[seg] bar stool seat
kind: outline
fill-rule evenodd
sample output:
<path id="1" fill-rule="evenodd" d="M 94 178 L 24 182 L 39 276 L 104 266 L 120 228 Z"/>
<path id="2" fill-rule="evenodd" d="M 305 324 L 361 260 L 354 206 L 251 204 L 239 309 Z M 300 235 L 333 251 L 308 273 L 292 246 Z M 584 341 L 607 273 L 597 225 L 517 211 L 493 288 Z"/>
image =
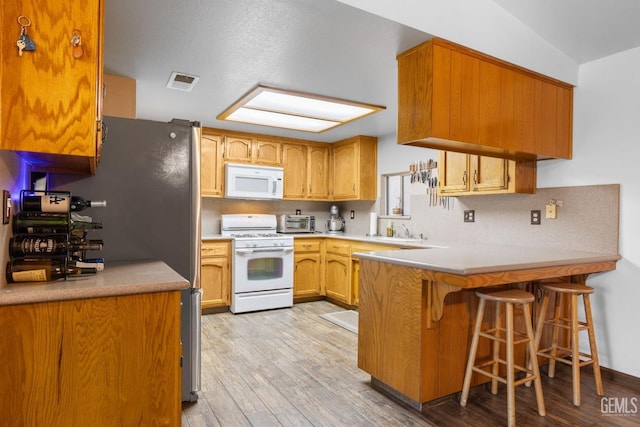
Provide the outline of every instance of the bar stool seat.
<path id="1" fill-rule="evenodd" d="M 603 389 L 592 317 L 589 295 L 595 292 L 593 288 L 585 285 L 563 281 L 540 283 L 543 294 L 541 307 L 538 317 L 536 328 L 535 346 L 537 350 L 537 355 L 549 359 L 548 377 L 553 378 L 555 374 L 555 365 L 558 361 L 572 366 L 573 405 L 577 406 L 581 405 L 580 387 L 580 368 L 592 364 L 597 394 L 603 396 Z M 552 338 L 550 347 L 539 349 L 544 326 L 552 326 Z M 579 352 L 579 331 L 588 331 L 590 353 Z M 569 347 L 563 347 L 558 344 L 560 327 L 569 331 Z M 555 304 L 552 318 L 545 318 L 551 292 L 555 294 Z M 585 321 L 578 321 L 578 299 L 581 295 L 583 299 Z M 562 300 L 565 296 L 569 298 L 569 310 L 568 317 L 563 317 Z"/>
<path id="2" fill-rule="evenodd" d="M 535 339 L 532 326 L 530 305 L 534 300 L 533 294 L 522 290 L 512 289 L 494 292 L 476 291 L 479 301 L 477 314 L 473 332 L 469 356 L 466 368 L 460 402 L 461 406 L 466 406 L 473 372 L 479 373 L 491 378 L 491 392 L 497 395 L 498 381 L 507 385 L 507 413 L 509 426 L 515 426 L 515 387 L 533 380 L 534 384 L 539 415 L 544 416 L 545 410 L 537 358 L 529 357 L 531 368 L 527 368 L 514 364 L 514 348 L 516 344 L 526 343 L 529 356 L 536 354 Z M 492 356 L 489 361 L 477 364 L 475 360 L 480 336 L 493 342 Z M 489 329 L 481 330 L 484 314 L 486 301 L 494 301 L 496 305 L 493 325 Z M 522 306 L 525 323 L 525 334 L 514 330 L 513 308 L 515 304 Z M 506 328 L 501 328 L 502 308 L 503 304 L 506 309 Z M 500 365 L 506 366 L 506 379 L 498 375 Z M 500 344 L 505 345 L 506 360 L 500 359 Z M 525 373 L 524 378 L 515 380 L 516 371 Z"/>

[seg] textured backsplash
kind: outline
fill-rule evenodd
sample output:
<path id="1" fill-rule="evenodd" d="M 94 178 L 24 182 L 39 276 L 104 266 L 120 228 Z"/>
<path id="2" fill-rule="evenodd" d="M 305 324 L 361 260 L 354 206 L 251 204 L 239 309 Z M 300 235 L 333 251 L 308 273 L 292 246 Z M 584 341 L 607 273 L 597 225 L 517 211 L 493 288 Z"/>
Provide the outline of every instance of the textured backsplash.
<path id="1" fill-rule="evenodd" d="M 535 195 L 490 195 L 452 198 L 452 207 L 448 211 L 439 206 L 429 206 L 428 195 L 411 195 L 411 219 L 390 219 L 396 227 L 403 223 L 413 236 L 423 235 L 429 240 L 441 242 L 475 242 L 571 249 L 599 252 L 618 253 L 620 184 L 550 188 L 538 189 Z M 369 232 L 369 213 L 377 209 L 377 204 L 369 201 L 343 202 L 271 201 L 251 201 L 204 198 L 202 215 L 203 235 L 219 234 L 220 230 L 220 215 L 230 213 L 295 213 L 296 209 L 316 216 L 317 230 L 324 231 L 324 224 L 329 215 L 329 208 L 333 203 L 339 206 L 341 215 L 346 219 L 346 233 L 363 236 Z M 557 208 L 557 219 L 545 219 L 545 205 L 551 200 L 562 201 L 563 206 Z M 540 210 L 542 216 L 541 225 L 530 225 L 530 210 Z M 463 212 L 468 209 L 475 210 L 475 222 L 466 224 L 463 220 Z M 389 219 L 382 218 L 378 220 L 378 230 L 383 232 Z M 348 219 L 351 209 L 355 214 L 355 220 Z"/>
<path id="2" fill-rule="evenodd" d="M 405 223 L 414 235 L 422 234 L 429 239 L 441 241 L 476 242 L 583 250 L 597 252 L 618 253 L 620 184 L 571 187 L 548 188 L 538 189 L 535 195 L 514 195 L 472 196 L 455 198 L 452 210 L 444 210 L 441 206 L 429 207 L 427 196 L 411 196 L 411 220 Z M 545 205 L 552 200 L 562 201 L 562 206 L 557 208 L 557 219 L 545 219 Z M 540 210 L 542 216 L 541 225 L 531 225 L 531 210 Z M 464 210 L 475 210 L 475 222 L 466 224 L 463 220 Z"/>

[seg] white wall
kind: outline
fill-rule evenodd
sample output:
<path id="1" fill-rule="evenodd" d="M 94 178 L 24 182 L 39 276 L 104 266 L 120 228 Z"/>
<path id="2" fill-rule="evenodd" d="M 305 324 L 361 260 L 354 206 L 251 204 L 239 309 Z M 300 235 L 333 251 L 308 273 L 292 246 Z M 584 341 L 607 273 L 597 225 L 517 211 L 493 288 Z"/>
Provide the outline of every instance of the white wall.
<path id="1" fill-rule="evenodd" d="M 11 194 L 14 206 L 12 209 L 12 213 L 16 212 L 16 208 L 19 198 L 20 190 L 24 189 L 26 169 L 20 159 L 14 152 L 8 151 L 0 150 L 0 190 L 8 190 Z M 12 236 L 10 224 L 0 224 L 0 288 L 6 284 L 5 271 L 6 262 L 9 260 L 8 249 L 9 238 Z"/>
<path id="2" fill-rule="evenodd" d="M 640 145 L 638 141 L 640 128 L 640 47 L 589 63 L 580 67 L 579 82 L 574 94 L 574 143 L 572 160 L 540 162 L 538 166 L 538 185 L 542 187 L 614 183 L 621 183 L 620 224 L 620 254 L 624 257 L 617 264 L 616 271 L 590 277 L 589 284 L 596 288 L 594 312 L 601 365 L 639 377 L 640 367 L 636 359 L 640 352 L 640 334 L 636 332 L 640 321 L 640 243 L 640 223 L 637 218 L 640 211 L 640 190 L 638 170 L 640 155 Z"/>
<path id="3" fill-rule="evenodd" d="M 572 84 L 577 82 L 577 63 L 536 34 L 492 0 L 348 0 L 338 1 L 425 32 L 429 34 L 449 40 Z"/>

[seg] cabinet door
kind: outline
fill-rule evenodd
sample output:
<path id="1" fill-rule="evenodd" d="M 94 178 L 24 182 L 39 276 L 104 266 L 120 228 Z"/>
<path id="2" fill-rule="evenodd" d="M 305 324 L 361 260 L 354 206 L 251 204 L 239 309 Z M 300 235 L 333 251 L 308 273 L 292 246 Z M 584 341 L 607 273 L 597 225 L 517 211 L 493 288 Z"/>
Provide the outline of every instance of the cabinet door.
<path id="1" fill-rule="evenodd" d="M 252 149 L 253 153 L 252 163 L 273 166 L 281 166 L 281 146 L 280 142 L 267 140 L 256 140 Z"/>
<path id="2" fill-rule="evenodd" d="M 438 191 L 444 194 L 464 192 L 468 191 L 470 187 L 469 184 L 472 177 L 469 176 L 469 155 L 462 153 L 443 151 L 439 152 L 438 173 L 439 188 Z"/>
<path id="3" fill-rule="evenodd" d="M 76 159 L 75 165 L 65 163 L 69 158 L 60 157 L 60 166 L 79 169 L 96 165 L 85 158 L 95 158 L 101 141 L 103 16 L 103 3 L 99 0 L 72 0 L 61 2 L 44 2 L 32 0 L 19 1 L 3 1 L 0 6 L 0 16 L 4 16 L 4 23 L 1 27 L 3 45 L 1 82 L 2 94 L 0 107 L 2 136 L 0 148 L 25 152 L 55 154 L 83 157 L 82 161 Z M 27 34 L 36 43 L 36 51 L 25 51 L 20 57 L 15 43 L 21 27 L 15 22 L 19 16 L 28 17 L 31 21 Z M 80 31 L 83 54 L 80 58 L 74 58 L 70 40 L 75 31 Z M 51 157 L 42 156 L 44 168 L 53 161 Z"/>
<path id="4" fill-rule="evenodd" d="M 329 180 L 329 148 L 321 146 L 309 146 L 307 150 L 307 157 L 308 161 L 307 170 L 307 196 L 309 199 L 320 200 L 325 200 L 329 198 L 329 188 L 328 184 Z"/>
<path id="5" fill-rule="evenodd" d="M 228 258 L 222 257 L 211 258 L 203 257 L 201 260 L 201 282 L 202 294 L 202 308 L 209 308 L 221 306 L 226 306 L 230 305 L 230 287 L 229 264 Z"/>
<path id="6" fill-rule="evenodd" d="M 357 194 L 357 176 L 359 166 L 357 160 L 357 145 L 353 143 L 340 146 L 333 149 L 333 197 L 336 199 L 351 198 L 355 198 Z"/>
<path id="7" fill-rule="evenodd" d="M 294 283 L 293 294 L 294 292 L 294 297 L 309 296 L 319 296 L 321 293 L 321 253 L 304 253 L 302 254 L 296 254 L 294 257 L 295 262 Z"/>
<path id="8" fill-rule="evenodd" d="M 480 61 L 476 58 L 458 52 L 450 51 L 450 86 L 449 90 L 450 96 L 449 113 L 450 111 L 449 132 L 450 138 L 454 140 L 468 142 L 476 142 L 478 138 L 479 128 L 479 121 L 480 99 L 479 95 L 480 77 L 479 73 Z M 442 49 L 438 47 L 437 50 Z"/>
<path id="9" fill-rule="evenodd" d="M 482 156 L 470 156 L 470 173 L 472 176 L 472 191 L 492 191 L 507 190 L 508 186 L 508 167 L 509 161 L 504 159 Z"/>
<path id="10" fill-rule="evenodd" d="M 326 258 L 325 276 L 326 296 L 345 303 L 349 303 L 350 265 L 350 257 L 341 256 L 335 254 L 327 253 Z"/>
<path id="11" fill-rule="evenodd" d="M 222 144 L 222 137 L 218 135 L 203 135 L 201 139 L 201 196 L 218 197 L 222 197 L 223 193 L 223 177 Z"/>
<path id="12" fill-rule="evenodd" d="M 359 285 L 360 269 L 359 260 L 356 258 L 352 258 L 351 263 L 352 284 L 351 289 L 351 300 L 353 305 L 359 305 Z"/>
<path id="13" fill-rule="evenodd" d="M 307 174 L 307 163 L 306 146 L 295 144 L 283 144 L 282 151 L 284 170 L 284 180 L 283 197 L 291 199 L 303 199 L 306 195 L 305 186 Z"/>
<path id="14" fill-rule="evenodd" d="M 225 161 L 231 162 L 250 163 L 252 158 L 252 144 L 253 142 L 251 138 L 242 138 L 226 136 L 224 138 L 224 157 Z"/>

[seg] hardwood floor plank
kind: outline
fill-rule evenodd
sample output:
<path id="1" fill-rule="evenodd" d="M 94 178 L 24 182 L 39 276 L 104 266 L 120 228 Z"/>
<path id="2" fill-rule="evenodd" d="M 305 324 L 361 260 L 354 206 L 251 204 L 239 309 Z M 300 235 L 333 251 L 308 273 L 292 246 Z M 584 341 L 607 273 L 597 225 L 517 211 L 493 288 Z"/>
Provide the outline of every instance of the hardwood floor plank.
<path id="1" fill-rule="evenodd" d="M 293 308 L 235 315 L 228 312 L 202 316 L 202 391 L 198 402 L 183 405 L 182 423 L 184 427 L 224 426 L 328 426 L 438 426 L 446 427 L 471 426 L 476 427 L 506 425 L 506 395 L 503 387 L 495 397 L 486 386 L 472 388 L 467 406 L 459 406 L 459 393 L 423 409 L 422 413 L 413 410 L 371 387 L 369 375 L 357 368 L 357 335 L 319 317 L 323 314 L 344 309 L 325 301 L 295 304 Z M 600 396 L 596 395 L 591 368 L 582 368 L 582 407 L 574 407 L 571 398 L 571 368 L 559 364 L 555 379 L 549 379 L 543 366 L 543 387 L 547 416 L 539 417 L 532 388 L 516 388 L 516 418 L 519 426 L 640 426 L 640 413 L 618 414 L 603 414 Z M 606 398 L 622 400 L 635 398 L 640 412 L 640 379 L 604 369 L 602 374 Z"/>

